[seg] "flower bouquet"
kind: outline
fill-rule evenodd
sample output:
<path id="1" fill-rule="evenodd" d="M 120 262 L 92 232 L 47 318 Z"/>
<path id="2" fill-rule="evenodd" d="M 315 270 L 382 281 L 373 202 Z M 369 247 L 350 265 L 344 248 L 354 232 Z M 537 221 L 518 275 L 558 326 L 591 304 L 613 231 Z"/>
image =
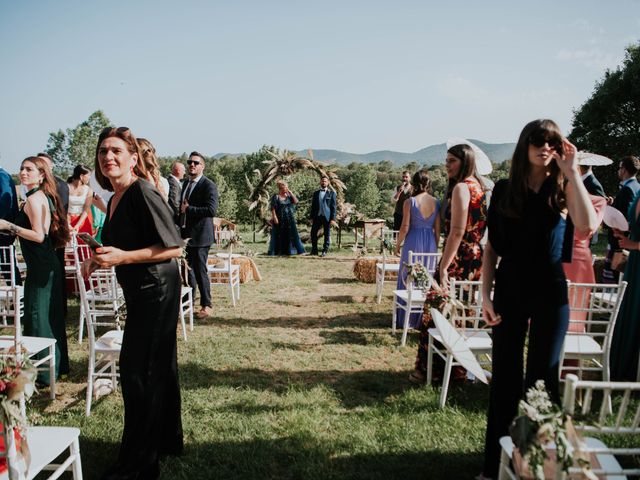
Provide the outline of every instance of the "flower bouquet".
<path id="1" fill-rule="evenodd" d="M 0 459 L 0 473 L 7 470 L 7 457 L 11 466 L 10 478 L 23 478 L 24 473 L 19 470 L 19 452 L 28 468 L 30 456 L 25 436 L 25 432 L 27 421 L 20 406 L 21 398 L 29 399 L 35 391 L 36 369 L 27 357 L 25 352 L 16 356 L 16 350 L 12 348 L 2 352 L 0 359 L 0 421 L 2 425 L 3 434 L 0 438 L 0 449 L 6 452 L 6 458 Z"/>
<path id="2" fill-rule="evenodd" d="M 582 469 L 582 473 L 579 478 L 586 478 L 592 480 L 598 480 L 591 470 L 591 463 L 588 456 L 581 449 L 583 442 L 579 439 L 571 421 L 571 417 L 565 414 L 560 407 L 551 401 L 545 387 L 544 381 L 539 380 L 526 392 L 526 400 L 521 400 L 519 406 L 519 416 L 515 418 L 510 428 L 510 435 L 515 447 L 513 455 L 513 461 L 516 473 L 520 478 L 540 480 L 555 478 L 556 469 L 561 468 L 563 472 L 568 473 L 570 468 L 575 464 Z"/>

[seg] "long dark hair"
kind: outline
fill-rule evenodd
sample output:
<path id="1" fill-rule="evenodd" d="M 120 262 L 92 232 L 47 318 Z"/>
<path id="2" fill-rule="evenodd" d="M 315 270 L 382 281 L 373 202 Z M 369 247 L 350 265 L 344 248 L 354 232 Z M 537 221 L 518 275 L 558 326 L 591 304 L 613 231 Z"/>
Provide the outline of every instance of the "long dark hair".
<path id="1" fill-rule="evenodd" d="M 79 180 L 82 175 L 90 173 L 91 171 L 87 168 L 82 165 L 77 165 L 74 169 L 72 175 L 67 179 L 67 183 L 70 183 L 75 180 Z"/>
<path id="2" fill-rule="evenodd" d="M 504 197 L 498 206 L 498 211 L 502 214 L 512 218 L 520 218 L 523 213 L 523 206 L 528 193 L 528 178 L 531 168 L 529 160 L 529 146 L 532 139 L 541 138 L 560 145 L 555 151 L 560 155 L 564 154 L 561 147 L 563 137 L 559 127 L 554 121 L 547 119 L 538 119 L 529 123 L 523 128 L 515 148 L 511 163 L 508 186 Z M 547 168 L 551 178 L 552 189 L 550 197 L 551 207 L 558 211 L 562 211 L 566 205 L 566 199 L 563 185 L 564 178 L 556 162 L 552 161 Z"/>
<path id="3" fill-rule="evenodd" d="M 132 154 L 137 154 L 137 161 L 133 169 L 135 175 L 144 179 L 147 179 L 149 175 L 144 164 L 138 143 L 136 138 L 128 127 L 107 127 L 100 133 L 97 144 L 94 160 L 95 175 L 97 180 L 101 187 L 108 191 L 114 190 L 109 179 L 103 175 L 99 164 L 98 155 L 101 143 L 106 139 L 111 137 L 115 137 L 124 141 L 127 146 L 128 151 Z"/>
<path id="4" fill-rule="evenodd" d="M 51 217 L 49 236 L 55 249 L 60 248 L 65 246 L 70 238 L 69 228 L 65 212 L 60 198 L 57 191 L 57 183 L 48 165 L 42 158 L 32 156 L 24 159 L 21 164 L 22 165 L 26 162 L 32 162 L 40 173 L 44 175 L 40 188 L 43 192 L 51 201 L 54 207 L 50 213 Z"/>
<path id="5" fill-rule="evenodd" d="M 447 150 L 447 153 L 459 159 L 461 163 L 458 173 L 454 178 L 450 178 L 449 180 L 445 197 L 445 201 L 446 207 L 442 209 L 442 217 L 445 218 L 450 208 L 450 204 L 449 200 L 456 185 L 469 177 L 474 177 L 484 190 L 484 183 L 479 177 L 476 170 L 475 153 L 472 148 L 472 147 L 466 144 L 458 144 L 451 147 Z"/>
<path id="6" fill-rule="evenodd" d="M 140 150 L 142 161 L 147 171 L 148 177 L 147 177 L 162 194 L 166 194 L 160 180 L 160 168 L 157 159 L 155 147 L 153 145 L 150 141 L 144 138 L 139 138 L 137 139 Z"/>
<path id="7" fill-rule="evenodd" d="M 421 193 L 429 192 L 431 185 L 431 181 L 427 171 L 423 169 L 418 171 L 412 176 L 411 183 L 413 191 L 411 196 L 415 196 Z"/>

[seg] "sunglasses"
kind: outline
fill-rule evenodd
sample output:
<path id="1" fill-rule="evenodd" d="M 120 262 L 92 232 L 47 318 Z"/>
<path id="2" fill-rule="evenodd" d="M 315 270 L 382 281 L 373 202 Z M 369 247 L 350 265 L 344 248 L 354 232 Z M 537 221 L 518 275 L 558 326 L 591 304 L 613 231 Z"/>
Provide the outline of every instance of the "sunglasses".
<path id="1" fill-rule="evenodd" d="M 562 139 L 557 137 L 550 137 L 544 133 L 540 133 L 534 134 L 529 137 L 529 144 L 537 148 L 541 148 L 547 143 L 551 149 L 557 149 L 562 146 Z"/>
<path id="2" fill-rule="evenodd" d="M 198 165 L 202 162 L 195 160 L 187 160 L 187 162 L 185 162 L 189 165 Z"/>

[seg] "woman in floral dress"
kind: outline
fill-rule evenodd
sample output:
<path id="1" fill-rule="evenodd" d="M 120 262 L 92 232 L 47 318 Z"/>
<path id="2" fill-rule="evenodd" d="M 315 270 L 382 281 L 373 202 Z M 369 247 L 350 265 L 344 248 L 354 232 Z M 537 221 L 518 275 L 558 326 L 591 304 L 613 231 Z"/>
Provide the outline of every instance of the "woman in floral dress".
<path id="1" fill-rule="evenodd" d="M 467 280 L 480 280 L 483 250 L 480 242 L 485 233 L 487 212 L 487 203 L 483 184 L 476 173 L 475 155 L 471 147 L 463 144 L 453 146 L 447 151 L 446 166 L 449 184 L 444 212 L 444 230 L 445 238 L 442 257 L 434 276 L 442 289 L 447 293 L 450 279 Z M 409 378 L 413 383 L 423 383 L 426 378 L 428 355 L 428 330 L 433 324 L 429 308 L 443 309 L 445 299 L 438 288 L 432 288 L 427 294 L 422 322 L 420 328 L 419 343 L 415 367 Z M 439 362 L 439 371 L 444 366 Z M 437 371 L 435 377 L 439 376 Z"/>

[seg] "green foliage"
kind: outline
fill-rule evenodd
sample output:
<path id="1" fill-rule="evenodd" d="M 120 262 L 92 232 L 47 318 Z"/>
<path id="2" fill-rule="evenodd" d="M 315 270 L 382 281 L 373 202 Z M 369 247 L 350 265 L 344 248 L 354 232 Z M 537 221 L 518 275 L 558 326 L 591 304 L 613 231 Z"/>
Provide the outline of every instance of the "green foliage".
<path id="1" fill-rule="evenodd" d="M 338 174 L 347 186 L 347 190 L 345 193 L 345 201 L 356 205 L 357 210 L 369 218 L 374 218 L 379 212 L 379 208 L 381 204 L 381 193 L 376 184 L 376 171 L 370 164 L 351 163 L 347 168 L 338 170 Z"/>
<path id="2" fill-rule="evenodd" d="M 607 70 L 602 80 L 596 84 L 593 94 L 574 114 L 573 127 L 569 140 L 575 143 L 580 150 L 585 150 L 604 155 L 618 161 L 621 157 L 629 155 L 640 155 L 640 42 L 627 47 L 623 65 L 615 70 Z M 618 184 L 617 173 L 617 163 L 605 168 L 598 168 L 593 171 L 600 180 L 608 194 L 616 193 Z"/>
<path id="3" fill-rule="evenodd" d="M 53 158 L 54 170 L 60 172 L 72 170 L 76 165 L 81 164 L 93 169 L 97 140 L 101 130 L 112 125 L 110 121 L 102 111 L 98 110 L 90 115 L 87 120 L 82 122 L 74 128 L 70 128 L 65 131 L 59 130 L 56 132 L 51 132 L 47 143 L 46 152 Z"/>

